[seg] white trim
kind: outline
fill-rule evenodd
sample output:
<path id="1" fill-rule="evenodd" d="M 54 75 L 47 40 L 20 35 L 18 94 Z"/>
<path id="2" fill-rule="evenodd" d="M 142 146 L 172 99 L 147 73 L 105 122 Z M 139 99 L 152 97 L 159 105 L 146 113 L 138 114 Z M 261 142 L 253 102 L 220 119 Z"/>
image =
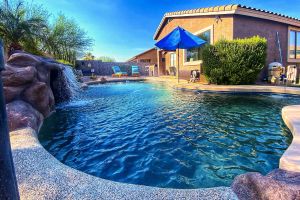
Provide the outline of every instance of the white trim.
<path id="1" fill-rule="evenodd" d="M 300 28 L 291 26 L 289 26 L 288 29 L 288 35 L 287 33 L 288 37 L 287 52 L 287 62 L 290 63 L 298 63 L 300 62 L 300 58 L 290 58 L 290 31 L 295 31 L 297 35 L 297 31 L 298 33 L 300 32 Z M 295 45 L 295 47 L 297 51 L 297 47 Z"/>
<path id="2" fill-rule="evenodd" d="M 206 31 L 210 30 L 210 44 L 213 44 L 214 42 L 214 25 L 212 25 L 197 31 L 192 34 L 197 35 L 198 35 Z M 187 55 L 186 51 L 188 51 L 184 49 L 182 50 L 183 52 L 183 63 L 182 61 L 183 66 L 192 65 L 197 65 L 202 64 L 203 61 L 201 60 L 186 62 Z"/>
<path id="3" fill-rule="evenodd" d="M 170 55 L 170 67 L 177 67 L 177 57 L 176 52 L 172 52 L 168 55 Z M 172 66 L 172 56 L 175 55 L 174 60 L 174 66 Z"/>
<path id="4" fill-rule="evenodd" d="M 216 12 L 216 11 L 211 12 L 199 13 L 183 14 L 179 14 L 169 15 L 165 16 L 165 18 L 174 17 L 183 17 L 198 16 L 202 16 L 217 15 L 224 15 L 233 14 L 237 11 L 236 10 L 233 10 L 229 11 L 220 11 Z"/>

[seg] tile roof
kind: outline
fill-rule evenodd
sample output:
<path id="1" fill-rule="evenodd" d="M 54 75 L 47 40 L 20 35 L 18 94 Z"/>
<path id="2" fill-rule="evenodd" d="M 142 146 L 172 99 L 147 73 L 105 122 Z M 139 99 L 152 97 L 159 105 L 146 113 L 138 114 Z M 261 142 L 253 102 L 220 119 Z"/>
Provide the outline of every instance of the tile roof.
<path id="1" fill-rule="evenodd" d="M 294 20 L 298 22 L 300 26 L 300 19 L 282 14 L 265 10 L 261 9 L 258 9 L 251 7 L 238 4 L 233 4 L 231 5 L 216 6 L 214 7 L 201 8 L 186 10 L 178 11 L 165 13 L 162 20 L 157 29 L 154 36 L 154 39 L 156 39 L 158 35 L 161 28 L 165 25 L 165 21 L 167 18 L 176 17 L 187 16 L 204 15 L 225 14 L 243 14 L 236 11 L 245 10 L 256 12 L 258 13 L 256 14 L 267 15 L 271 15 L 285 18 L 290 20 Z"/>

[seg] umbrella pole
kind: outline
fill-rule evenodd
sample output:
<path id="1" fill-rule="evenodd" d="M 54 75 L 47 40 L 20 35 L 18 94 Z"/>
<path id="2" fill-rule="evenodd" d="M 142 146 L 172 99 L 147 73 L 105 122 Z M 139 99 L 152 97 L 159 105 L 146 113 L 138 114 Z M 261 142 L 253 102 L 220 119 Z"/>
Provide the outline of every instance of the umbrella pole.
<path id="1" fill-rule="evenodd" d="M 177 72 L 178 70 L 177 75 L 177 81 L 179 85 L 179 48 L 177 48 L 178 55 L 176 56 L 178 56 L 177 63 Z"/>
<path id="2" fill-rule="evenodd" d="M 11 149 L 10 140 L 7 124 L 7 116 L 4 97 L 3 88 L 2 78 L 0 74 L 0 199 L 20 200 L 18 189 L 14 166 Z M 0 73 L 4 68 L 4 54 L 3 45 L 0 38 Z"/>

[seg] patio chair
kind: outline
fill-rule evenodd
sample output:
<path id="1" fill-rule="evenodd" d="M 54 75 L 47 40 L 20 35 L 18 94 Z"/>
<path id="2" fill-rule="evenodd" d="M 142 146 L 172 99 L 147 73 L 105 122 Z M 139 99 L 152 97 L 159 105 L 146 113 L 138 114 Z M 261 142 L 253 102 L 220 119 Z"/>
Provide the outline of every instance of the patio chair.
<path id="1" fill-rule="evenodd" d="M 172 66 L 169 67 L 171 77 L 172 76 L 176 76 L 177 71 L 176 73 L 176 67 Z"/>
<path id="2" fill-rule="evenodd" d="M 192 70 L 191 73 L 190 77 L 190 81 L 188 82 L 193 82 L 200 81 L 200 71 L 198 70 Z"/>
<path id="3" fill-rule="evenodd" d="M 137 77 L 141 76 L 140 75 L 139 71 L 139 67 L 137 66 L 132 66 L 132 76 Z"/>
<path id="4" fill-rule="evenodd" d="M 127 72 L 122 72 L 119 66 L 113 66 L 112 69 L 114 73 L 113 72 L 112 77 L 118 77 L 127 76 Z"/>
<path id="5" fill-rule="evenodd" d="M 287 80 L 288 84 L 296 84 L 297 78 L 297 69 L 296 65 L 289 65 L 287 69 Z"/>

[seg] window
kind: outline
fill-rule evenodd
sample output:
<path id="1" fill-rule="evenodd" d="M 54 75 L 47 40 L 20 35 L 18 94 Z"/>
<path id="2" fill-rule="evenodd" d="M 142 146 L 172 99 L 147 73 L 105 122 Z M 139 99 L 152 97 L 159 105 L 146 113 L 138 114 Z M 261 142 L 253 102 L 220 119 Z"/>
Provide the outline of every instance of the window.
<path id="1" fill-rule="evenodd" d="M 141 59 L 140 62 L 143 63 L 150 63 L 151 61 L 151 59 Z"/>
<path id="2" fill-rule="evenodd" d="M 176 63 L 176 53 L 171 53 L 170 56 L 170 65 L 171 67 L 175 67 Z"/>
<path id="3" fill-rule="evenodd" d="M 300 59 L 300 32 L 292 30 L 291 30 L 289 34 L 289 58 L 292 59 Z"/>
<path id="4" fill-rule="evenodd" d="M 187 50 L 186 53 L 186 62 L 189 62 L 202 60 L 202 55 L 203 47 L 198 47 L 200 48 L 195 48 Z M 208 42 L 206 43 L 209 44 L 211 43 L 211 30 L 206 30 L 208 31 L 205 31 L 197 35 L 200 38 Z"/>
<path id="5" fill-rule="evenodd" d="M 297 32 L 296 35 L 296 59 L 300 59 L 300 32 Z"/>

